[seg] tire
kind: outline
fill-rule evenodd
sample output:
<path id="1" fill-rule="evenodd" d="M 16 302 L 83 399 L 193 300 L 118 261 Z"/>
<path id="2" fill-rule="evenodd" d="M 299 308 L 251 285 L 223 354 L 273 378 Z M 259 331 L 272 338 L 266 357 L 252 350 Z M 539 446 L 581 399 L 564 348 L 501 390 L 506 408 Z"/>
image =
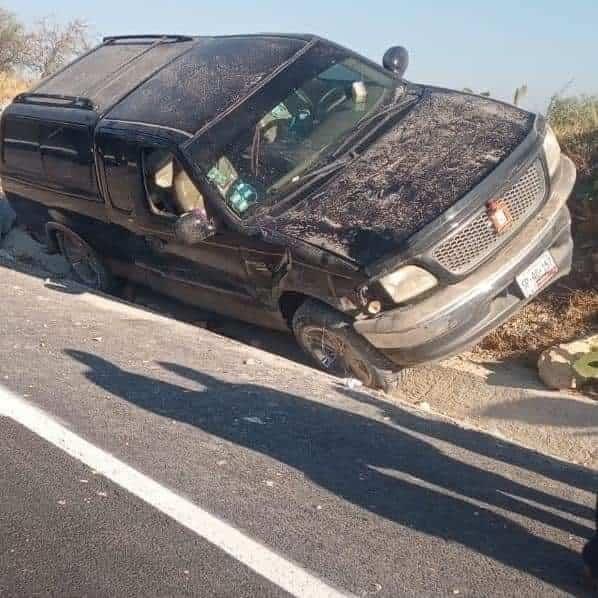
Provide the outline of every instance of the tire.
<path id="1" fill-rule="evenodd" d="M 57 242 L 60 252 L 69 264 L 75 278 L 84 285 L 93 289 L 105 292 L 110 291 L 113 285 L 113 279 L 109 271 L 100 257 L 84 240 L 74 233 L 59 230 L 55 232 Z"/>
<path id="2" fill-rule="evenodd" d="M 355 377 L 368 387 L 389 392 L 395 389 L 398 384 L 400 376 L 400 368 L 383 355 L 364 338 L 354 330 L 351 320 L 338 311 L 319 301 L 309 298 L 298 308 L 293 317 L 292 326 L 294 334 L 303 351 L 323 370 L 334 375 Z"/>

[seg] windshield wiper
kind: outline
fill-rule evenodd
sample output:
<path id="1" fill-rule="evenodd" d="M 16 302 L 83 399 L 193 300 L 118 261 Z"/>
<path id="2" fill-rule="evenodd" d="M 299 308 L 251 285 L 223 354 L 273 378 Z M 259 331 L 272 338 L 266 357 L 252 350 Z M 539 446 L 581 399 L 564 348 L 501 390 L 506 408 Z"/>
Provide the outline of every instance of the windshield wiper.
<path id="1" fill-rule="evenodd" d="M 358 137 L 363 130 L 373 123 L 378 122 L 378 127 L 387 122 L 389 118 L 396 114 L 405 110 L 420 99 L 420 95 L 416 95 L 402 101 L 395 102 L 358 121 L 353 131 L 334 151 L 333 156 L 340 156 L 346 148 Z"/>
<path id="2" fill-rule="evenodd" d="M 357 154 L 350 152 L 340 157 L 332 160 L 320 167 L 308 171 L 303 175 L 297 177 L 292 181 L 297 183 L 301 182 L 301 187 L 309 182 L 324 176 L 332 174 L 345 167 L 350 162 L 357 157 Z"/>

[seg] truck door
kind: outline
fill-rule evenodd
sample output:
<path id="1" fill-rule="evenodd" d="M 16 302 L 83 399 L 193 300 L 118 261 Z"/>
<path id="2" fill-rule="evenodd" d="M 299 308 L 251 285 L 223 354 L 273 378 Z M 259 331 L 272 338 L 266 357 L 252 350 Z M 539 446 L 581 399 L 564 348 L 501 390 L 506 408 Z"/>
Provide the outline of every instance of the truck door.
<path id="1" fill-rule="evenodd" d="M 187 246 L 177 243 L 173 237 L 174 222 L 180 214 L 202 206 L 209 213 L 210 209 L 203 195 L 184 170 L 173 153 L 165 149 L 147 148 L 142 151 L 146 214 L 150 229 L 147 241 L 152 250 L 152 259 L 157 258 L 165 275 L 207 290 L 247 297 L 251 295 L 246 271 L 240 249 L 241 238 L 239 234 L 220 226 L 215 236 L 193 246 Z"/>
<path id="2" fill-rule="evenodd" d="M 7 177 L 15 177 L 30 182 L 38 182 L 43 175 L 43 171 L 40 152 L 40 122 L 33 118 L 25 118 L 8 112 L 4 117 L 2 129 L 2 149 L 3 175 Z"/>
<path id="3" fill-rule="evenodd" d="M 180 214 L 195 207 L 194 202 L 203 201 L 203 196 L 176 160 L 175 150 L 159 146 L 139 146 L 134 142 L 105 135 L 98 138 L 97 143 L 105 174 L 105 185 L 112 208 L 114 221 L 136 233 L 136 242 L 129 245 L 135 254 L 130 257 L 135 265 L 148 273 L 148 283 L 176 296 L 176 283 L 183 283 L 194 297 L 182 297 L 216 311 L 222 311 L 219 304 L 227 297 L 234 301 L 254 301 L 240 249 L 240 234 L 221 228 L 214 237 L 193 246 L 182 245 L 174 240 L 174 223 Z M 164 280 L 161 286 L 156 276 Z"/>

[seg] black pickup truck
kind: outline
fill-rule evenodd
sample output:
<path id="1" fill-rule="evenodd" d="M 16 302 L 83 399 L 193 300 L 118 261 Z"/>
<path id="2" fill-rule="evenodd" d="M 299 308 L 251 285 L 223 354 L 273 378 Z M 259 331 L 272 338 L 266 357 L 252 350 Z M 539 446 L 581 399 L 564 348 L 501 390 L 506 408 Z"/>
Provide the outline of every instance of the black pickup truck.
<path id="1" fill-rule="evenodd" d="M 105 291 L 118 279 L 128 279 L 201 307 L 269 327 L 293 330 L 301 346 L 326 370 L 355 375 L 372 387 L 389 387 L 399 367 L 435 360 L 460 351 L 482 337 L 570 269 L 572 242 L 566 201 L 574 185 L 575 170 L 542 117 L 484 97 L 411 83 L 403 79 L 407 56 L 401 47 L 390 48 L 381 67 L 345 48 L 313 35 L 268 34 L 210 37 L 170 35 L 113 37 L 19 97 L 2 114 L 0 166 L 3 188 L 23 224 L 46 237 L 50 251 L 62 251 L 83 283 Z"/>

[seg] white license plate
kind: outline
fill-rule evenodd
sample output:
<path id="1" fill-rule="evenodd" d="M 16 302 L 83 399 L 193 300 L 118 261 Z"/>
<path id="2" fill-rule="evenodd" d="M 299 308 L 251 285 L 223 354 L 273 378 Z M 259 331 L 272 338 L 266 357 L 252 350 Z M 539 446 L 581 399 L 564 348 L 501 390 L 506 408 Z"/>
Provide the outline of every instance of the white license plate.
<path id="1" fill-rule="evenodd" d="M 546 251 L 518 276 L 516 278 L 519 287 L 526 298 L 528 298 L 536 294 L 550 282 L 558 272 L 558 268 L 550 252 Z"/>

